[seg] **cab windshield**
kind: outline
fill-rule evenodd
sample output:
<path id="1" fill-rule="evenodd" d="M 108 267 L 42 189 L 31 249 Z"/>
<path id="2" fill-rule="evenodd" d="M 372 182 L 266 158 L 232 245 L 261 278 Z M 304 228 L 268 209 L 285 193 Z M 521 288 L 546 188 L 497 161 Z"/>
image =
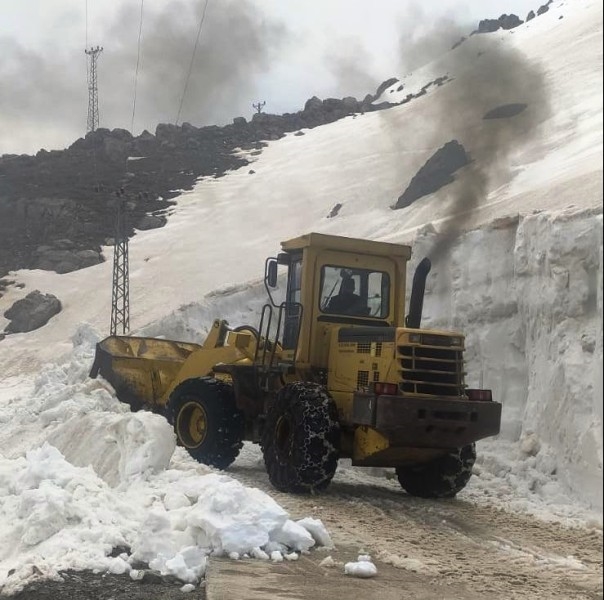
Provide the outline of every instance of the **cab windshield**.
<path id="1" fill-rule="evenodd" d="M 334 265 L 324 265 L 321 271 L 321 283 L 320 310 L 324 313 L 330 314 L 349 315 L 360 317 L 386 318 L 389 310 L 390 280 L 388 273 L 364 269 L 355 269 Z"/>

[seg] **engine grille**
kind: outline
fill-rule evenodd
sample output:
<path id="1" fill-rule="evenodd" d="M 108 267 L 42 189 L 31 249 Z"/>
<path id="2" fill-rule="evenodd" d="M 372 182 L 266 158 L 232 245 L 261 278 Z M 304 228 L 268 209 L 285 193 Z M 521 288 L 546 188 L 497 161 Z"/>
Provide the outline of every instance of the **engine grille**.
<path id="1" fill-rule="evenodd" d="M 357 372 L 357 389 L 366 389 L 369 383 L 369 371 L 367 371 L 361 370 Z"/>
<path id="2" fill-rule="evenodd" d="M 464 395 L 465 386 L 464 381 L 465 373 L 463 369 L 463 350 L 446 347 L 434 347 L 415 345 L 399 345 L 397 349 L 397 358 L 402 381 L 399 385 L 402 392 L 457 397 Z"/>
<path id="3" fill-rule="evenodd" d="M 373 348 L 374 356 L 379 357 L 382 355 L 382 342 L 357 342 L 357 354 L 371 354 Z"/>

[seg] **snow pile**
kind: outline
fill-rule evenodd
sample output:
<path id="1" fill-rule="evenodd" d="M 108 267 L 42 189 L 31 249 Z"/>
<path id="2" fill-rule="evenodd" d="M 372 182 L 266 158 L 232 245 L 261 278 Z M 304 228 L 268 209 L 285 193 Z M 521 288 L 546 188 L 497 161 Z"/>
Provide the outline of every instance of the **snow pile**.
<path id="1" fill-rule="evenodd" d="M 266 494 L 190 460 L 181 448 L 175 450 L 174 432 L 162 416 L 145 412 L 131 413 L 109 393 L 102 382 L 86 378 L 96 337 L 89 328 L 80 329 L 71 362 L 46 369 L 33 384 L 14 385 L 0 427 L 2 447 L 11 450 L 0 457 L 0 501 L 4 523 L 0 530 L 0 586 L 6 594 L 16 591 L 37 574 L 54 578 L 64 569 L 96 569 L 138 578 L 141 574 L 131 566 L 141 560 L 163 575 L 172 575 L 187 583 L 196 583 L 205 571 L 207 556 L 218 555 L 295 560 L 298 553 L 332 540 L 320 521 L 314 519 L 290 520 L 288 513 Z"/>

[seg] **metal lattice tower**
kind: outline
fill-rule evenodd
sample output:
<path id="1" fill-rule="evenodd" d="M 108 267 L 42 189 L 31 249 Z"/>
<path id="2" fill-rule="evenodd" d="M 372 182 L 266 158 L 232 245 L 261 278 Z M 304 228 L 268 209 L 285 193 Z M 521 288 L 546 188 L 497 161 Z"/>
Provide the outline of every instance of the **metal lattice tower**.
<path id="1" fill-rule="evenodd" d="M 116 335 L 118 330 L 121 326 L 121 333 L 126 334 L 129 330 L 129 269 L 128 246 L 128 236 L 126 232 L 126 225 L 124 211 L 124 207 L 123 190 L 117 193 L 116 210 L 116 225 L 114 247 L 111 324 L 110 335 Z"/>
<path id="2" fill-rule="evenodd" d="M 97 46 L 96 48 L 84 49 L 89 58 L 88 79 L 88 89 L 89 95 L 87 125 L 87 132 L 95 131 L 98 127 L 99 123 L 98 96 L 97 79 L 97 65 L 98 55 L 103 51 L 102 47 Z"/>

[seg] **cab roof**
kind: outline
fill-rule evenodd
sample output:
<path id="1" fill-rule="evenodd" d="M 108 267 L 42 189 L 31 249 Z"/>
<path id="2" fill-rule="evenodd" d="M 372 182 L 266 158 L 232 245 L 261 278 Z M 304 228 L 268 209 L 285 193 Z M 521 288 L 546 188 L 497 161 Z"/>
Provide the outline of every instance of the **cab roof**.
<path id="1" fill-rule="evenodd" d="M 310 247 L 321 249 L 356 253 L 379 256 L 399 256 L 409 260 L 411 254 L 411 247 L 406 245 L 374 241 L 363 239 L 317 233 L 313 232 L 285 241 L 281 243 L 282 249 L 287 252 L 291 252 Z"/>

